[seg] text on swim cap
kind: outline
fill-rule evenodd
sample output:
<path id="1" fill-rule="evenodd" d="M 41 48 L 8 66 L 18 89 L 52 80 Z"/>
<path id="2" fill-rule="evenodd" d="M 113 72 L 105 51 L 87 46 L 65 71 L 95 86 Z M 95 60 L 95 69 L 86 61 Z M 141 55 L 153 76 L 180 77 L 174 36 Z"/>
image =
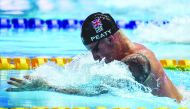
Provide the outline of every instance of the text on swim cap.
<path id="1" fill-rule="evenodd" d="M 111 29 L 108 30 L 102 33 L 91 37 L 91 40 L 92 42 L 106 37 L 110 35 L 111 35 Z"/>

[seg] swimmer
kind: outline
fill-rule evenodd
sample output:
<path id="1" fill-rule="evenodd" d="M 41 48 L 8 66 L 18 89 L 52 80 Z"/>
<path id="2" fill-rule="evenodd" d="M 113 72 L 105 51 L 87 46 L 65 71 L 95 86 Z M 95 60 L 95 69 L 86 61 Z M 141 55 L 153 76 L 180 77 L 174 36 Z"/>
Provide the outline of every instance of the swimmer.
<path id="1" fill-rule="evenodd" d="M 118 27 L 113 18 L 109 14 L 97 12 L 92 14 L 86 18 L 82 26 L 81 34 L 81 38 L 83 43 L 88 50 L 92 53 L 94 60 L 101 60 L 104 58 L 106 63 L 113 62 L 111 61 L 116 60 L 124 62 L 129 68 L 136 81 L 152 89 L 152 94 L 157 96 L 175 98 L 179 103 L 182 99 L 182 96 L 165 73 L 162 66 L 152 51 L 147 48 L 141 44 L 135 43 L 130 40 Z M 70 94 L 75 94 L 84 95 L 84 92 L 80 89 L 71 88 L 65 89 L 60 89 L 50 86 L 43 81 L 39 80 L 34 80 L 33 84 L 27 83 L 23 80 L 15 78 L 10 78 L 9 84 L 18 87 L 16 88 L 8 88 L 7 91 L 13 91 L 36 90 L 53 90 L 59 92 Z M 101 86 L 97 86 L 97 90 L 100 90 L 99 93 L 91 94 L 92 95 L 96 95 L 104 93 L 107 93 L 107 90 L 104 90 Z M 25 76 L 25 79 L 30 80 L 30 76 Z"/>
<path id="2" fill-rule="evenodd" d="M 176 99 L 178 102 L 182 100 L 182 96 L 178 91 L 166 74 L 163 69 L 162 65 L 160 63 L 157 59 L 153 52 L 141 44 L 135 43 L 130 40 L 122 31 L 123 30 L 119 29 L 113 18 L 108 14 L 107 13 L 103 14 L 104 13 L 96 12 L 98 13 L 94 13 L 87 17 L 82 26 L 81 38 L 83 43 L 88 50 L 90 50 L 93 56 L 94 60 L 101 60 L 104 58 L 106 63 L 108 63 L 114 60 L 122 61 L 128 65 L 129 69 L 134 77 L 136 81 L 152 89 L 152 94 L 154 95 L 168 97 Z"/>

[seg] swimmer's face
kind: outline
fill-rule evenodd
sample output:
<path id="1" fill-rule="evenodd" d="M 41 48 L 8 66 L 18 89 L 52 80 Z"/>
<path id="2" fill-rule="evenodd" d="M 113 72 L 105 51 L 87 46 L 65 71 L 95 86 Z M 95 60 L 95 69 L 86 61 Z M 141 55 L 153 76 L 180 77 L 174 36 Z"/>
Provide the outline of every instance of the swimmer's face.
<path id="1" fill-rule="evenodd" d="M 99 60 L 99 61 L 103 59 L 104 58 L 105 58 L 105 62 L 108 63 L 114 60 L 113 45 L 112 45 L 108 42 L 108 38 L 107 38 L 100 40 L 96 42 L 92 43 L 88 45 L 86 45 L 86 48 L 91 51 L 93 56 L 94 60 Z"/>

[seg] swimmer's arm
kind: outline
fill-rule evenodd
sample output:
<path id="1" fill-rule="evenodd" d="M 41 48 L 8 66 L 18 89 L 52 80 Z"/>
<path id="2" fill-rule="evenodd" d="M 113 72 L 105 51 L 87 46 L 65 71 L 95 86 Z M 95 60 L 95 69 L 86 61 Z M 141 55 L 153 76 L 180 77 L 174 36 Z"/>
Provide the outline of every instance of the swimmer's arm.
<path id="1" fill-rule="evenodd" d="M 144 56 L 140 54 L 136 53 L 138 54 L 133 54 L 128 56 L 121 60 L 124 62 L 128 65 L 130 70 L 134 76 L 138 76 L 138 72 L 151 72 L 151 69 L 154 73 L 154 77 L 155 75 L 157 79 L 156 80 L 157 88 L 151 92 L 155 95 L 160 96 L 166 96 L 171 98 L 175 98 L 179 103 L 181 101 L 183 97 L 181 95 L 171 81 L 164 72 L 164 71 L 161 65 L 154 56 L 155 55 L 150 56 L 151 60 L 149 60 Z M 152 87 L 156 87 L 154 86 L 149 86 Z M 147 84 L 151 84 L 153 83 L 149 83 Z M 151 67 L 150 64 L 151 61 Z M 151 68 L 148 68 L 148 65 L 149 67 Z M 134 75 L 135 73 L 136 75 Z M 158 70 L 155 70 L 156 69 Z M 136 73 L 137 71 L 137 74 Z"/>
<path id="2" fill-rule="evenodd" d="M 181 101 L 183 97 L 181 95 L 171 81 L 164 72 L 164 71 L 161 65 L 153 55 L 149 57 L 150 60 L 147 59 L 144 55 L 140 54 L 136 53 L 138 54 L 133 54 L 123 59 L 124 62 L 129 65 L 129 68 L 133 74 L 134 74 L 139 71 L 140 73 L 143 72 L 147 72 L 147 71 L 151 72 L 151 69 L 154 74 L 155 78 L 154 83 L 155 81 L 156 85 L 147 85 L 152 89 L 152 94 L 159 96 L 166 96 L 171 98 L 175 98 L 179 103 Z M 151 66 L 149 66 L 150 64 L 151 61 Z M 152 68 L 148 68 L 148 66 L 150 67 Z M 153 83 L 149 83 L 147 84 L 151 84 Z M 152 80 L 151 82 L 153 82 Z M 139 66 L 136 66 L 137 65 Z M 155 87 L 156 86 L 156 89 Z"/>
<path id="3" fill-rule="evenodd" d="M 96 91 L 92 92 L 85 91 L 85 89 L 78 88 L 76 87 L 64 88 L 60 88 L 49 86 L 49 91 L 53 91 L 66 94 L 72 94 L 86 96 L 94 96 L 102 94 L 108 93 L 108 90 L 102 86 L 98 86 L 96 87 Z"/>
<path id="4" fill-rule="evenodd" d="M 41 79 L 30 80 L 26 80 L 15 78 L 10 78 L 10 79 L 7 83 L 12 86 L 14 87 L 10 87 L 5 90 L 9 92 L 13 92 L 30 91 L 51 91 L 58 92 L 66 94 L 72 94 L 88 96 L 92 96 L 99 95 L 105 93 L 107 93 L 107 89 L 106 91 L 105 88 L 101 86 L 97 86 L 95 91 L 93 92 L 89 92 L 84 89 L 75 87 L 60 88 L 53 86 L 52 86 L 48 84 L 44 81 Z M 27 77 L 25 77 L 25 79 L 30 79 Z"/>
<path id="5" fill-rule="evenodd" d="M 81 91 L 79 89 L 65 88 L 59 88 L 51 86 L 49 86 L 48 91 L 53 91 L 67 94 L 81 94 Z"/>
<path id="6" fill-rule="evenodd" d="M 44 81 L 41 79 L 33 79 L 28 76 L 23 77 L 26 79 L 21 79 L 15 78 L 13 77 L 9 79 L 7 83 L 12 86 L 6 89 L 6 91 L 10 92 L 14 92 L 29 91 L 52 91 L 68 94 L 86 95 L 93 96 L 91 95 L 96 95 L 92 93 L 88 94 L 86 93 L 82 90 L 78 88 L 78 89 L 73 87 L 67 88 L 60 88 L 53 86 L 52 86 L 48 84 Z"/>
<path id="7" fill-rule="evenodd" d="M 70 87 L 64 88 L 57 88 L 59 87 L 52 86 L 48 84 L 43 80 L 41 79 L 37 79 L 31 80 L 30 76 L 24 76 L 25 80 L 23 79 L 13 78 L 15 77 L 10 78 L 7 83 L 12 86 L 8 88 L 5 90 L 9 92 L 13 92 L 30 91 L 51 91 L 58 92 L 66 94 L 73 94 L 87 96 L 93 96 L 103 94 L 108 92 L 108 91 L 105 87 L 101 86 L 96 86 L 94 91 L 90 92 L 86 90 L 85 89 L 85 88 Z"/>

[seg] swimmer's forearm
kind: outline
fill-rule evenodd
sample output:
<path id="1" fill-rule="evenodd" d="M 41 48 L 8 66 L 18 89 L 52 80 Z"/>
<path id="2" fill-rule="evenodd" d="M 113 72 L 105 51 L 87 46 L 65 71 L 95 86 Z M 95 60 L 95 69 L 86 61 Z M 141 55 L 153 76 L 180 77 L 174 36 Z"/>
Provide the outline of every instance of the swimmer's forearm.
<path id="1" fill-rule="evenodd" d="M 49 86 L 48 91 L 61 92 L 59 93 L 71 94 L 84 95 L 84 94 L 81 90 L 74 88 L 60 88 Z"/>
<path id="2" fill-rule="evenodd" d="M 108 91 L 107 90 L 103 90 L 97 93 L 94 93 L 90 92 L 90 93 L 85 91 L 85 90 L 80 89 L 76 88 L 58 88 L 50 86 L 48 90 L 51 91 L 58 92 L 66 94 L 73 94 L 85 96 L 94 96 L 107 93 Z"/>

